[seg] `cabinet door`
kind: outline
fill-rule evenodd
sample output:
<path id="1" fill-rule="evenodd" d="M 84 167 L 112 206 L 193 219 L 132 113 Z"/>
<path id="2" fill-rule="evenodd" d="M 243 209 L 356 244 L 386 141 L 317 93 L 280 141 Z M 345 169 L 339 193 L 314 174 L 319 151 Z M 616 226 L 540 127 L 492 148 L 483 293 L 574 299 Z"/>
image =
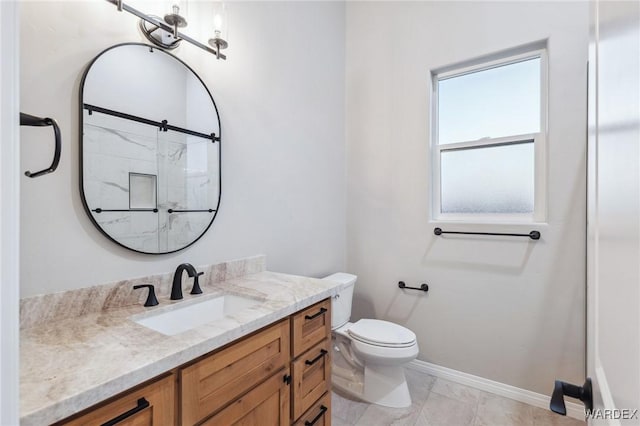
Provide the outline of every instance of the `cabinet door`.
<path id="1" fill-rule="evenodd" d="M 299 312 L 293 315 L 292 320 L 292 340 L 293 338 L 292 353 L 294 359 L 303 353 L 329 336 L 331 332 L 331 304 L 329 298 Z"/>
<path id="2" fill-rule="evenodd" d="M 84 425 L 105 425 L 103 424 L 122 426 L 157 426 L 172 425 L 176 423 L 175 412 L 175 376 L 172 374 L 167 377 L 117 397 L 104 405 L 91 409 L 86 413 L 71 419 L 60 422 L 55 425 L 79 426 Z"/>
<path id="3" fill-rule="evenodd" d="M 288 378 L 289 370 L 284 368 L 280 373 L 274 375 L 236 400 L 212 417 L 203 422 L 201 426 L 232 426 L 289 426 L 290 422 L 290 387 Z"/>
<path id="4" fill-rule="evenodd" d="M 293 373 L 292 377 L 293 385 L 293 419 L 296 420 L 315 403 L 323 394 L 329 390 L 331 381 L 331 362 L 330 339 L 325 339 L 324 341 L 310 349 L 299 358 L 293 362 Z"/>
<path id="5" fill-rule="evenodd" d="M 300 418 L 293 426 L 331 426 L 331 396 L 330 392 L 326 392 L 324 396 L 319 400 L 308 410 Z"/>
<path id="6" fill-rule="evenodd" d="M 182 404 L 182 426 L 189 426 L 194 424 L 217 411 L 277 371 L 287 366 L 289 359 L 289 321 L 286 319 L 213 353 L 180 371 L 180 384 Z"/>

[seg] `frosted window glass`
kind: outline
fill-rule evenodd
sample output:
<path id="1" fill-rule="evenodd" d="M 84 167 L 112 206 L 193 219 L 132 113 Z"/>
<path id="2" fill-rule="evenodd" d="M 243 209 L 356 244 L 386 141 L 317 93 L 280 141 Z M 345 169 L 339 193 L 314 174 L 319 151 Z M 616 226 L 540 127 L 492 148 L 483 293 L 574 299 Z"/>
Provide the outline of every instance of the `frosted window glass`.
<path id="1" fill-rule="evenodd" d="M 453 150 L 443 150 L 441 154 L 441 213 L 474 213 L 478 214 L 489 213 L 507 214 L 518 213 L 533 213 L 534 203 L 534 142 Z"/>
<path id="2" fill-rule="evenodd" d="M 540 57 L 446 79 L 438 81 L 438 144 L 445 144 L 489 138 L 535 133 L 540 132 Z"/>

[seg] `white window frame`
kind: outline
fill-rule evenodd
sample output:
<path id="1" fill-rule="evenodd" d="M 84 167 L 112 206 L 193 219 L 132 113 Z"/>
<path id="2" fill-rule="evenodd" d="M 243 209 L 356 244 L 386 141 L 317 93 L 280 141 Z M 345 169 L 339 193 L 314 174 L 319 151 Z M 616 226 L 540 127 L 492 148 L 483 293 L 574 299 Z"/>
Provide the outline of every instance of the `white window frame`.
<path id="1" fill-rule="evenodd" d="M 431 72 L 432 86 L 432 130 L 431 135 L 432 179 L 432 222 L 496 223 L 512 224 L 525 223 L 545 223 L 547 214 L 546 199 L 547 195 L 546 168 L 546 146 L 548 127 L 548 63 L 546 47 L 514 55 L 505 56 L 497 60 L 477 61 L 474 65 L 457 68 L 447 67 L 447 71 L 440 72 L 436 70 Z M 447 79 L 516 63 L 540 57 L 540 132 L 531 134 L 515 135 L 497 138 L 486 138 L 442 145 L 439 144 L 438 113 L 438 83 Z M 503 214 L 489 213 L 485 214 L 463 213 L 441 213 L 441 155 L 443 151 L 448 151 L 480 147 L 487 147 L 520 143 L 532 140 L 534 144 L 534 213 L 514 214 Z"/>

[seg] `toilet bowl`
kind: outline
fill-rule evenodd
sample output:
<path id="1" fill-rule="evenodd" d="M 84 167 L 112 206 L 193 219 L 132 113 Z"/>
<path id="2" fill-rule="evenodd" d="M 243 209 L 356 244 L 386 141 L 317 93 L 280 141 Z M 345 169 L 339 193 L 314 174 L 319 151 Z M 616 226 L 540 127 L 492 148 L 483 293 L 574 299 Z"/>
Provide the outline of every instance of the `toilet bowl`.
<path id="1" fill-rule="evenodd" d="M 337 390 L 368 402 L 384 406 L 398 408 L 411 406 L 411 399 L 404 372 L 404 365 L 417 357 L 419 350 L 415 335 L 411 330 L 391 322 L 374 319 L 361 319 L 354 323 L 350 322 L 353 291 L 357 276 L 344 273 L 337 273 L 324 278 L 343 284 L 343 288 L 332 300 L 332 323 L 333 355 L 332 384 Z"/>

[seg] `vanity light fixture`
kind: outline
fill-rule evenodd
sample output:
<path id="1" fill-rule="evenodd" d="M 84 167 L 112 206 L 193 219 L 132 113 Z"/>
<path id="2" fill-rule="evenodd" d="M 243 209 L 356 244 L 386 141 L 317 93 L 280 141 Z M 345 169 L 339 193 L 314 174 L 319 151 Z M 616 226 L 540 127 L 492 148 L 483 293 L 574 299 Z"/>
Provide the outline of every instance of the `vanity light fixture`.
<path id="1" fill-rule="evenodd" d="M 146 14 L 128 5 L 122 0 L 105 0 L 117 6 L 118 11 L 125 11 L 134 15 L 141 19 L 139 25 L 141 31 L 149 41 L 158 46 L 165 49 L 173 49 L 179 46 L 180 42 L 184 40 L 206 51 L 215 55 L 217 59 L 226 59 L 226 56 L 219 51 L 228 47 L 228 42 L 224 39 L 226 28 L 226 10 L 222 4 L 219 12 L 215 14 L 214 21 L 214 37 L 209 40 L 210 47 L 182 33 L 177 29 L 187 27 L 186 18 L 180 14 L 180 7 L 177 0 L 175 0 L 171 13 L 166 14 L 163 18 Z"/>
<path id="2" fill-rule="evenodd" d="M 226 6 L 224 3 L 220 3 L 220 4 L 216 9 L 214 13 L 213 28 L 214 26 L 214 37 L 209 40 L 209 44 L 215 49 L 217 58 L 220 58 L 220 50 L 224 49 L 228 47 L 228 42 L 225 40 L 227 31 L 227 25 Z"/>

